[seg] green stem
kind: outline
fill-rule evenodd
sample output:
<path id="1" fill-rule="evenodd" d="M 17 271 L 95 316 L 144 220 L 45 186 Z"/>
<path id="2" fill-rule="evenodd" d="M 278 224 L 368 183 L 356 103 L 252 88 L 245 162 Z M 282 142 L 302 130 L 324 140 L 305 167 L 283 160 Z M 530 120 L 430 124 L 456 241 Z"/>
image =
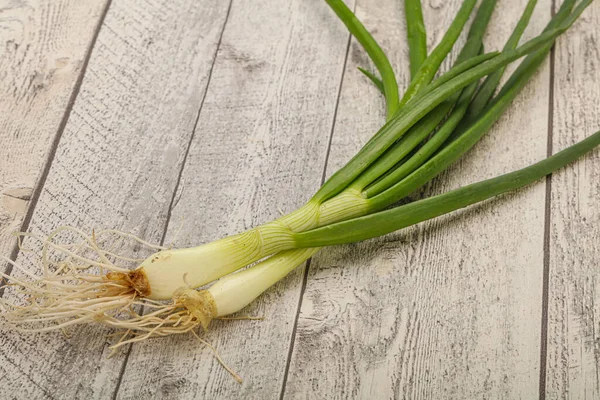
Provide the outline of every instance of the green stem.
<path id="1" fill-rule="evenodd" d="M 369 198 L 377 195 L 392 187 L 395 183 L 399 182 L 417 169 L 438 150 L 452 133 L 463 117 L 471 101 L 473 95 L 477 87 L 477 83 L 473 83 L 464 90 L 463 90 L 457 103 L 451 114 L 438 131 L 411 157 L 383 178 L 364 190 L 364 195 Z"/>
<path id="2" fill-rule="evenodd" d="M 358 70 L 362 73 L 378 88 L 381 93 L 385 96 L 385 91 L 384 86 L 382 81 L 372 73 L 369 71 L 361 67 L 357 67 Z"/>
<path id="3" fill-rule="evenodd" d="M 405 16 L 407 31 L 407 36 L 409 48 L 410 70 L 412 78 L 415 78 L 416 74 L 427 57 L 427 43 L 426 32 L 420 0 L 405 0 Z"/>
<path id="4" fill-rule="evenodd" d="M 418 96 L 422 97 L 426 94 L 430 93 L 434 90 L 453 79 L 479 65 L 496 57 L 502 53 L 495 51 L 491 52 L 485 53 L 462 62 L 458 63 L 446 72 L 432 82 L 426 87 L 422 91 Z"/>
<path id="5" fill-rule="evenodd" d="M 384 208 L 403 198 L 425 184 L 447 168 L 477 143 L 481 138 L 501 116 L 537 69 L 541 60 L 537 63 L 532 63 L 514 74 L 515 78 L 509 89 L 491 107 L 461 135 L 447 145 L 412 174 L 385 191 L 369 199 L 370 206 L 377 210 Z"/>
<path id="6" fill-rule="evenodd" d="M 393 169 L 399 166 L 406 157 L 420 144 L 427 139 L 433 131 L 448 115 L 458 100 L 461 92 L 457 90 L 455 94 L 438 106 L 418 122 L 399 140 L 395 143 L 373 164 L 349 186 L 359 191 L 376 182 L 377 192 L 378 193 L 388 188 L 396 182 L 392 179 L 401 176 L 406 170 Z M 482 39 L 489 22 L 497 0 L 485 0 L 479 9 L 468 34 L 466 43 L 456 59 L 455 65 L 462 65 L 464 61 L 478 59 L 477 52 L 483 52 Z M 463 116 L 455 113 L 441 135 L 451 134 L 447 131 L 452 123 L 452 130 Z M 425 149 L 426 153 L 433 151 L 443 143 L 437 141 L 443 137 L 437 134 L 437 139 Z M 427 154 L 421 151 L 421 156 Z M 473 84 L 476 89 L 477 84 Z M 461 108 L 460 112 L 464 113 Z"/>
<path id="7" fill-rule="evenodd" d="M 382 176 L 396 164 L 402 160 L 412 152 L 436 127 L 447 115 L 452 106 L 449 102 L 444 102 L 431 111 L 426 117 L 420 120 L 397 142 L 393 144 L 390 148 L 353 182 L 349 187 L 361 191 L 370 184 Z"/>
<path id="8" fill-rule="evenodd" d="M 514 85 L 519 76 L 519 72 L 529 68 L 531 65 L 535 64 L 539 65 L 543 59 L 550 51 L 554 43 L 553 40 L 539 50 L 527 56 L 523 62 L 519 66 L 500 91 L 496 97 L 489 103 L 493 103 Z M 566 0 L 559 10 L 546 26 L 543 32 L 548 32 L 553 30 L 562 25 L 569 16 L 576 0 Z M 487 104 L 489 108 L 491 104 Z"/>
<path id="9" fill-rule="evenodd" d="M 325 0 L 346 26 L 350 32 L 359 42 L 365 50 L 375 65 L 379 72 L 383 83 L 387 106 L 387 112 L 388 116 L 392 116 L 398 108 L 398 86 L 392 66 L 387 57 L 379 45 L 355 15 L 345 4 L 342 0 Z"/>
<path id="10" fill-rule="evenodd" d="M 541 64 L 550 51 L 554 41 L 547 44 L 539 50 L 528 55 L 515 71 L 504 85 L 496 97 L 489 101 L 482 113 L 491 108 L 495 104 L 509 91 L 516 85 L 522 85 L 522 77 L 529 70 L 536 70 Z M 544 30 L 545 33 L 555 28 L 565 21 L 571 11 L 574 4 L 574 0 L 566 0 L 563 4 L 557 14 L 553 17 Z M 450 143 L 463 134 L 474 122 L 474 118 L 465 117 L 460 123 L 456 130 L 452 134 L 449 140 Z"/>
<path id="11" fill-rule="evenodd" d="M 457 210 L 532 183 L 570 163 L 600 145 L 600 131 L 582 141 L 548 158 L 533 165 L 514 172 L 463 187 L 444 194 L 411 203 L 385 211 L 341 222 L 294 235 L 295 244 L 296 248 L 330 246 L 360 241 L 380 236 Z"/>
<path id="12" fill-rule="evenodd" d="M 478 10 L 475 18 L 469 30 L 467 38 L 467 42 L 458 57 L 457 64 L 466 59 L 476 56 L 480 52 L 483 41 L 483 37 L 495 8 L 497 0 L 483 0 Z M 466 56 L 462 54 L 466 52 Z"/>
<path id="13" fill-rule="evenodd" d="M 421 149 L 408 160 L 404 162 L 383 178 L 365 190 L 366 197 L 372 197 L 383 192 L 416 170 L 441 147 L 459 124 L 463 127 L 464 123 L 463 117 L 470 109 L 471 111 L 476 100 L 470 101 L 478 85 L 472 83 L 463 93 L 455 108 L 450 116 L 444 124 L 427 143 L 425 143 Z M 505 47 L 505 51 L 514 49 L 518 43 L 520 37 L 528 22 L 536 2 L 536 0 L 530 0 L 523 15 Z M 487 4 L 487 10 L 485 2 L 482 6 L 474 23 L 474 27 L 481 25 L 477 32 L 481 41 L 485 29 L 485 25 L 481 24 L 480 19 L 489 21 L 493 5 Z M 501 75 L 497 71 L 493 75 L 497 75 L 498 80 Z M 480 18 L 483 8 L 485 17 Z M 489 79 L 492 75 L 491 74 L 485 82 L 490 82 Z M 504 67 L 499 70 L 504 72 Z M 478 101 L 483 101 L 482 96 Z M 475 29 L 472 28 L 470 34 Z M 486 104 L 489 100 L 485 99 Z"/>
<path id="14" fill-rule="evenodd" d="M 471 104 L 467 112 L 466 121 L 472 121 L 478 117 L 494 94 L 502 76 L 506 68 L 501 68 L 489 76 L 488 76 L 477 93 Z M 504 47 L 504 51 L 508 50 L 512 50 L 517 47 L 519 41 L 525 29 L 528 25 L 536 4 L 538 0 L 529 0 L 523 13 L 515 29 L 506 43 Z"/>
<path id="15" fill-rule="evenodd" d="M 413 78 L 399 104 L 399 110 L 406 104 L 427 85 L 429 84 L 437 72 L 441 64 L 451 49 L 458 38 L 476 3 L 476 0 L 465 0 L 448 30 L 440 42 L 422 64 L 420 68 Z"/>

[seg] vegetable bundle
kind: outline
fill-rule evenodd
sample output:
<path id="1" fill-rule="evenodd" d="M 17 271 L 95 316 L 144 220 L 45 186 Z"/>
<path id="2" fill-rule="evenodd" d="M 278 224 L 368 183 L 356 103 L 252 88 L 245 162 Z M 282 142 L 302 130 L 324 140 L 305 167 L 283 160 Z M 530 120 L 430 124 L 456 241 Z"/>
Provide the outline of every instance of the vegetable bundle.
<path id="1" fill-rule="evenodd" d="M 468 32 L 467 39 L 451 69 L 437 77 L 441 65 L 452 49 L 475 9 L 476 0 L 465 0 L 441 42 L 428 54 L 420 0 L 405 0 L 411 81 L 401 98 L 393 69 L 383 50 L 342 0 L 325 0 L 363 47 L 376 67 L 379 76 L 365 69 L 360 69 L 380 90 L 386 101 L 387 121 L 353 158 L 327 181 L 307 203 L 292 213 L 244 232 L 192 248 L 159 250 L 138 264 L 133 271 L 121 263 L 135 261 L 115 254 L 100 245 L 103 236 L 131 237 L 115 231 L 102 231 L 89 236 L 76 228 L 61 228 L 47 239 L 23 232 L 20 236 L 39 240 L 43 245 L 41 256 L 43 274 L 35 276 L 11 260 L 13 275 L 4 277 L 17 292 L 12 302 L 2 298 L 3 318 L 14 329 L 22 331 L 44 331 L 62 329 L 85 322 L 98 322 L 123 329 L 134 336 L 124 336 L 115 347 L 154 336 L 191 332 L 200 326 L 206 329 L 212 320 L 239 311 L 325 246 L 355 242 L 379 236 L 456 210 L 532 183 L 573 161 L 600 144 L 600 132 L 546 159 L 524 169 L 401 206 L 394 206 L 438 175 L 475 145 L 499 118 L 534 74 L 550 51 L 554 41 L 574 23 L 592 0 L 566 0 L 541 34 L 519 46 L 519 41 L 530 19 L 537 0 L 529 0 L 517 25 L 501 52 L 484 52 L 483 37 L 495 6 L 496 0 L 482 0 Z M 507 65 L 525 57 L 502 87 L 498 86 Z M 67 245 L 58 243 L 55 239 L 64 232 L 82 241 Z M 155 248 L 149 244 L 134 238 L 142 247 Z M 63 258 L 50 257 L 49 253 L 61 253 Z"/>

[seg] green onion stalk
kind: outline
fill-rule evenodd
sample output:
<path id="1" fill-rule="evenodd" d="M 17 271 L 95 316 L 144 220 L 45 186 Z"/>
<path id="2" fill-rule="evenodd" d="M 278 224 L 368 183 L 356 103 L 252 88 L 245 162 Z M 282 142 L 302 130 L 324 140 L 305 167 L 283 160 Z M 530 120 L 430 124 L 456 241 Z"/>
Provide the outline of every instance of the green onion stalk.
<path id="1" fill-rule="evenodd" d="M 483 37 L 496 5 L 496 0 L 483 0 L 475 15 L 466 41 L 451 69 L 439 75 L 439 68 L 450 52 L 475 9 L 476 0 L 465 0 L 440 43 L 428 55 L 421 6 L 419 0 L 404 0 L 412 80 L 401 98 L 394 71 L 384 51 L 350 9 L 340 0 L 325 0 L 368 54 L 377 72 L 362 71 L 385 97 L 387 114 L 386 122 L 346 165 L 330 177 L 307 203 L 293 212 L 244 232 L 195 247 L 178 249 L 158 248 L 137 239 L 137 244 L 155 252 L 141 261 L 118 256 L 100 247 L 97 234 L 91 237 L 74 228 L 67 229 L 71 235 L 82 238 L 81 246 L 67 246 L 29 234 L 23 234 L 43 243 L 43 276 L 35 276 L 11 260 L 13 275 L 3 277 L 33 300 L 0 301 L 5 310 L 1 317 L 16 329 L 26 331 L 54 330 L 85 322 L 99 322 L 138 333 L 136 337 L 119 341 L 120 345 L 154 336 L 188 332 L 198 326 L 208 327 L 212 319 L 236 313 L 324 247 L 374 238 L 462 208 L 532 183 L 574 161 L 600 144 L 600 132 L 544 160 L 523 169 L 446 193 L 399 206 L 395 205 L 436 177 L 475 145 L 500 117 L 539 68 L 556 39 L 570 27 L 592 0 L 566 0 L 541 34 L 519 46 L 519 41 L 530 20 L 536 1 L 530 0 L 502 52 L 484 53 Z M 526 57 L 496 94 L 498 85 L 507 65 Z M 50 251 L 62 252 L 67 256 L 59 264 L 46 255 Z M 136 269 L 121 267 L 114 260 L 136 261 Z"/>

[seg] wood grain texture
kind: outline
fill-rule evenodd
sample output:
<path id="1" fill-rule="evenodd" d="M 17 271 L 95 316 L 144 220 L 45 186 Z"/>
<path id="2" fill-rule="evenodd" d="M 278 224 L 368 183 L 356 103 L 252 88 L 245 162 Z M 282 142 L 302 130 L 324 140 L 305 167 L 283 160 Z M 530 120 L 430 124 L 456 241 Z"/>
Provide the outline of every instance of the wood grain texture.
<path id="1" fill-rule="evenodd" d="M 349 35 L 324 2 L 300 0 L 285 1 L 263 0 L 251 2 L 234 1 L 219 51 L 209 89 L 181 181 L 181 196 L 174 208 L 168 236 L 169 241 L 178 233 L 176 246 L 195 245 L 246 229 L 277 217 L 280 211 L 289 212 L 303 204 L 320 185 L 344 63 Z M 128 399 L 140 396 L 170 399 L 188 398 L 227 399 L 273 399 L 279 396 L 284 376 L 302 279 L 301 267 L 245 310 L 245 314 L 265 316 L 265 321 L 215 321 L 206 337 L 217 349 L 222 357 L 244 380 L 241 386 L 219 365 L 208 349 L 191 336 L 174 337 L 135 345 L 126 368 L 118 398 Z"/>
<path id="2" fill-rule="evenodd" d="M 232 2 L 217 0 L 114 0 L 91 56 L 85 77 L 32 218 L 31 230 L 45 234 L 66 223 L 84 229 L 119 228 L 158 242 L 167 226 L 166 242 L 188 247 L 260 224 L 300 205 L 318 188 L 325 167 L 328 176 L 344 164 L 384 121 L 384 99 L 355 66 L 371 66 L 356 41 L 347 50 L 348 32 L 321 0 Z M 242 386 L 234 382 L 205 347 L 189 336 L 152 340 L 108 360 L 106 329 L 92 326 L 74 330 L 70 339 L 57 334 L 27 336 L 0 332 L 0 398 L 182 398 L 392 398 L 538 398 L 543 302 L 545 187 L 543 182 L 513 194 L 373 241 L 323 250 L 312 262 L 304 294 L 301 267 L 243 312 L 267 317 L 263 322 L 217 322 L 206 336 L 230 366 L 246 379 Z M 72 92 L 104 1 L 63 1 L 39 2 L 29 1 L 0 6 L 0 253 L 6 254 L 5 232 L 17 228 Z M 597 267 L 600 212 L 600 155 L 598 151 L 552 178 L 550 202 L 548 344 L 545 398 L 600 398 L 600 316 Z M 493 130 L 462 160 L 412 198 L 434 194 L 522 167 L 546 156 L 550 70 L 547 62 Z M 553 144 L 555 152 L 597 130 L 600 6 L 596 1 L 556 47 Z M 402 89 L 410 78 L 401 0 L 359 1 L 357 13 L 391 56 Z M 423 1 L 430 50 L 437 43 L 457 11 L 460 1 Z M 487 50 L 501 48 L 526 3 L 500 3 L 486 38 Z M 551 0 L 540 0 L 525 37 L 539 33 L 550 16 Z M 328 158 L 329 135 L 335 118 L 332 145 Z M 28 266 L 30 256 L 21 253 L 18 260 Z"/>
<path id="3" fill-rule="evenodd" d="M 312 260 L 299 319 L 285 398 L 378 398 L 536 398 L 538 394 L 543 258 L 545 187 L 542 183 L 494 201 L 372 241 L 324 250 Z M 415 197 L 430 195 L 523 167 L 544 157 L 546 152 L 549 85 L 549 70 L 547 62 L 504 116 L 485 138 L 459 162 Z M 382 113 L 363 108 L 363 104 L 377 104 L 376 91 L 354 70 L 361 57 L 353 56 L 348 63 L 327 171 L 331 173 L 349 159 L 381 123 Z M 358 3 L 358 14 L 369 27 L 377 27 L 375 34 L 391 54 L 402 82 L 406 84 L 408 75 L 406 50 L 399 44 L 403 43 L 402 10 L 396 1 L 374 2 Z M 485 39 L 488 51 L 502 47 L 526 2 L 499 5 Z M 459 1 L 424 1 L 424 13 L 429 34 L 438 41 L 460 5 Z M 551 1 L 540 1 L 525 37 L 531 37 L 542 29 L 550 15 Z"/>
<path id="4" fill-rule="evenodd" d="M 49 156 L 52 143 L 58 132 L 70 99 L 74 93 L 75 86 L 89 52 L 89 48 L 107 4 L 107 0 L 80 1 L 76 0 L 42 1 L 0 1 L 0 144 L 0 245 L 0 254 L 9 256 L 17 242 L 9 234 L 20 229 L 38 178 Z"/>
<path id="5" fill-rule="evenodd" d="M 61 225 L 73 225 L 90 232 L 92 228 L 114 228 L 135 232 L 151 241 L 158 242 L 165 228 L 169 207 L 206 87 L 228 10 L 228 3 L 217 0 L 190 1 L 156 0 L 113 0 L 95 45 L 80 92 L 69 119 L 32 219 L 31 230 L 46 234 Z M 3 332 L 0 336 L 0 385 L 2 398 L 112 398 L 125 358 L 124 353 L 107 360 L 107 329 L 94 326 L 73 330 L 70 340 L 57 333 L 42 335 L 24 335 Z M 27 265 L 27 253 L 19 255 L 19 261 Z"/>
<path id="6" fill-rule="evenodd" d="M 598 268 L 600 256 L 600 153 L 597 149 L 586 157 L 572 166 L 553 175 L 550 208 L 548 340 L 546 392 L 546 399 L 600 399 L 600 276 Z M 600 101 L 600 51 L 598 46 L 600 39 L 600 4 L 594 1 L 573 28 L 558 41 L 555 52 L 553 153 L 558 151 L 586 137 L 600 129 L 598 105 Z"/>

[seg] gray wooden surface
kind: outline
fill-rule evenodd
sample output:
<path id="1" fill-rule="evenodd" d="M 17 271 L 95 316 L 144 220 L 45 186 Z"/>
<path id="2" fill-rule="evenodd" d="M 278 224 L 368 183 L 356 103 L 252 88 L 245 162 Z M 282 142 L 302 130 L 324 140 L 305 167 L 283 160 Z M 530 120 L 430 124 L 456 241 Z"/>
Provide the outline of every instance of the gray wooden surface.
<path id="1" fill-rule="evenodd" d="M 365 54 L 322 0 L 197 0 L 20 0 L 0 0 L 0 252 L 25 262 L 9 233 L 22 228 L 45 234 L 68 223 L 85 229 L 116 228 L 133 232 L 149 240 L 185 246 L 208 241 L 264 222 L 301 205 L 323 180 L 348 160 L 383 122 L 383 99 L 355 67 L 369 65 Z M 0 399 L 206 398 L 211 399 L 336 398 L 382 399 L 387 398 L 530 398 L 600 399 L 600 154 L 597 150 L 578 163 L 533 186 L 451 215 L 370 242 L 325 249 L 246 309 L 247 314 L 266 316 L 264 321 L 218 321 L 206 337 L 245 382 L 237 384 L 194 337 L 161 338 L 128 347 L 109 359 L 107 330 L 92 325 L 74 331 L 70 339 L 58 334 L 0 336 Z M 476 148 L 416 196 L 427 196 L 528 165 L 600 129 L 600 5 L 597 1 L 556 45 L 554 53 L 504 116 Z M 402 88 L 409 81 L 401 0 L 348 1 L 389 54 Z M 525 4 L 525 0 L 501 0 L 485 39 L 488 50 L 502 47 Z M 430 48 L 439 41 L 461 1 L 423 1 Z M 557 6 L 552 0 L 540 0 L 526 38 L 539 33 Z"/>

